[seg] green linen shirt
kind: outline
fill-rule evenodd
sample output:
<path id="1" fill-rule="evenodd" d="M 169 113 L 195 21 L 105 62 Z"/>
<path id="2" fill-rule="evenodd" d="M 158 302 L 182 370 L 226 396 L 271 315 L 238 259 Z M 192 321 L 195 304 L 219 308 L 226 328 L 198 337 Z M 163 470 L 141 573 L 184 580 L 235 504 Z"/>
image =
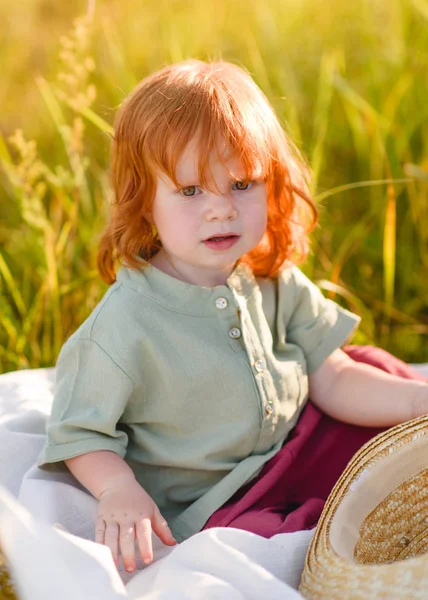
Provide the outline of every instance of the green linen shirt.
<path id="1" fill-rule="evenodd" d="M 43 468 L 66 468 L 62 465 L 48 465 L 92 451 L 107 450 L 116 452 L 132 467 L 137 479 L 158 505 L 178 541 L 184 540 L 201 529 L 210 516 L 242 486 L 259 473 L 264 464 L 278 452 L 295 424 L 308 398 L 308 374 L 317 369 L 330 354 L 347 340 L 360 319 L 324 297 L 318 288 L 295 266 L 285 269 L 277 280 L 255 278 L 249 266 L 239 263 L 225 284 L 211 288 L 188 284 L 166 274 L 141 259 L 143 269 L 120 268 L 114 283 L 88 318 L 62 347 L 56 366 L 56 383 L 52 411 L 48 421 L 46 442 L 37 462 Z"/>

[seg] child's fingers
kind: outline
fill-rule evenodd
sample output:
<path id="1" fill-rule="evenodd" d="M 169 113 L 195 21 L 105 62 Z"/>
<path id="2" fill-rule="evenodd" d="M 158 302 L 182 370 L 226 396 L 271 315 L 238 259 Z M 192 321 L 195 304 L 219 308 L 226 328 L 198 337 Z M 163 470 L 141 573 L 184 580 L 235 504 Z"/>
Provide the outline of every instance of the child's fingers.
<path id="1" fill-rule="evenodd" d="M 153 561 L 152 540 L 152 526 L 151 522 L 149 518 L 143 518 L 145 519 L 138 520 L 136 524 L 136 535 L 140 553 L 143 561 L 145 564 L 149 564 Z"/>
<path id="2" fill-rule="evenodd" d="M 120 550 L 125 568 L 128 572 L 132 572 L 136 569 L 135 546 L 135 528 L 133 523 L 121 523 L 120 525 L 119 540 Z"/>
<path id="3" fill-rule="evenodd" d="M 104 544 L 105 542 L 105 536 L 106 524 L 104 520 L 105 519 L 99 518 L 96 520 L 95 529 L 95 542 L 97 543 Z"/>
<path id="4" fill-rule="evenodd" d="M 177 542 L 174 537 L 166 521 L 159 511 L 158 509 L 155 513 L 152 523 L 153 530 L 163 543 L 167 545 L 175 545 Z"/>
<path id="5" fill-rule="evenodd" d="M 119 564 L 118 553 L 119 527 L 116 521 L 107 521 L 106 526 L 104 538 L 104 544 L 109 547 L 112 553 L 113 559 L 118 569 Z"/>

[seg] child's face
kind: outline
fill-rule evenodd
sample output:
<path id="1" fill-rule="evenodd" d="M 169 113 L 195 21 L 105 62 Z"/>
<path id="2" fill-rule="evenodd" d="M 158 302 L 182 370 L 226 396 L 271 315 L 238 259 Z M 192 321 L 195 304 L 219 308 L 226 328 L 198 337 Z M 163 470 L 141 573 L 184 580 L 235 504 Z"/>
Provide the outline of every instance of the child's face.
<path id="1" fill-rule="evenodd" d="M 266 184 L 262 180 L 249 182 L 244 181 L 244 170 L 236 159 L 227 160 L 227 164 L 240 178 L 232 181 L 228 171 L 219 161 L 213 160 L 210 164 L 212 175 L 219 192 L 214 193 L 198 185 L 198 153 L 196 145 L 193 141 L 187 147 L 177 164 L 177 177 L 186 187 L 177 190 L 173 182 L 165 174 L 158 178 L 157 187 L 152 214 L 146 217 L 155 224 L 163 247 L 151 261 L 157 267 L 171 275 L 195 285 L 211 287 L 224 284 L 234 267 L 237 260 L 258 245 L 266 230 L 267 212 Z M 207 241 L 215 235 L 234 235 L 221 241 Z"/>

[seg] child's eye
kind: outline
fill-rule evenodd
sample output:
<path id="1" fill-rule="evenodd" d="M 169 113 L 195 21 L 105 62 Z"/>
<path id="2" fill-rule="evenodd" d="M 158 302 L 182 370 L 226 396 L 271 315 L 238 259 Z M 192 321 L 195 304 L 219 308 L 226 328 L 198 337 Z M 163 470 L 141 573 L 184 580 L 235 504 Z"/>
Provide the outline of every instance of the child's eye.
<path id="1" fill-rule="evenodd" d="M 181 189 L 180 192 L 183 196 L 190 197 L 192 197 L 198 195 L 200 195 L 195 192 L 199 189 L 197 186 L 188 186 L 186 187 Z"/>
<path id="2" fill-rule="evenodd" d="M 237 181 L 234 185 L 233 187 L 239 191 L 245 191 L 251 188 L 253 184 L 253 182 L 245 181 Z"/>

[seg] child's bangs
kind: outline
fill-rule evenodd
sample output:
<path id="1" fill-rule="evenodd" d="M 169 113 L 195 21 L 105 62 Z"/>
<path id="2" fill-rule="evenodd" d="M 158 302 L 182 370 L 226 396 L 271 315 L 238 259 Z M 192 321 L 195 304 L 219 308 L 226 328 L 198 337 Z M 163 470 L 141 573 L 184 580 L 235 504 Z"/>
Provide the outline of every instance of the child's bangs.
<path id="1" fill-rule="evenodd" d="M 196 183 L 216 194 L 219 191 L 212 176 L 211 164 L 218 161 L 229 173 L 231 180 L 265 180 L 272 170 L 272 155 L 266 139 L 266 127 L 253 121 L 250 126 L 248 117 L 234 99 L 229 96 L 223 86 L 217 86 L 208 93 L 195 93 L 192 98 L 187 97 L 181 104 L 175 103 L 164 107 L 162 121 L 157 123 L 156 135 L 147 139 L 146 156 L 150 157 L 153 169 L 160 174 L 164 174 L 179 188 Z M 177 170 L 178 161 L 189 148 L 195 149 L 198 157 L 197 174 L 198 181 L 179 181 Z M 236 168 L 231 168 L 230 161 L 236 161 Z"/>

